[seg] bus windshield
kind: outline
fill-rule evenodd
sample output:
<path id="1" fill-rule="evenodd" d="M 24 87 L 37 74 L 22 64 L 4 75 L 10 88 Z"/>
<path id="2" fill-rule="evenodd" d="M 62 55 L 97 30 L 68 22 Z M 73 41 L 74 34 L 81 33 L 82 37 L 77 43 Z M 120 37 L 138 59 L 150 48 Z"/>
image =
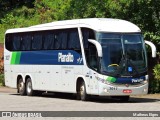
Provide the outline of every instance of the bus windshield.
<path id="1" fill-rule="evenodd" d="M 146 72 L 147 65 L 146 60 L 146 55 L 144 45 L 142 41 L 143 41 L 143 38 L 141 34 L 128 34 L 110 33 L 97 33 L 97 39 L 100 43 L 102 47 L 103 56 L 100 61 L 100 72 L 103 74 L 127 76 L 140 75 L 138 74 Z"/>

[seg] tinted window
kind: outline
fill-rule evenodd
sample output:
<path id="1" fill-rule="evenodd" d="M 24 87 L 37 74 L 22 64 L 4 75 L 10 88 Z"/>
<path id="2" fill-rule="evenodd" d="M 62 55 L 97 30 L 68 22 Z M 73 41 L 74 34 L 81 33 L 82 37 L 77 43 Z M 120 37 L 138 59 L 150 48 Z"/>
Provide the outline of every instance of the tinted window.
<path id="1" fill-rule="evenodd" d="M 88 48 L 88 39 L 94 39 L 95 41 L 95 34 L 93 30 L 86 28 L 81 28 L 82 31 L 83 41 L 84 48 Z"/>
<path id="2" fill-rule="evenodd" d="M 43 44 L 44 47 L 42 48 L 46 50 L 47 49 L 54 49 L 54 34 L 52 33 L 45 33 L 44 40 L 44 46 Z"/>
<path id="3" fill-rule="evenodd" d="M 41 50 L 42 48 L 42 33 L 35 33 L 33 37 L 32 44 L 32 50 Z"/>
<path id="4" fill-rule="evenodd" d="M 58 36 L 60 34 L 56 33 L 58 34 L 55 34 L 54 39 L 54 49 L 60 49 L 61 41 Z"/>
<path id="5" fill-rule="evenodd" d="M 11 51 L 13 46 L 12 44 L 12 40 L 11 36 L 13 35 L 10 34 L 6 34 L 5 41 L 5 45 L 6 49 Z"/>
<path id="6" fill-rule="evenodd" d="M 68 44 L 68 48 L 71 49 L 80 49 L 80 42 L 78 32 L 78 30 L 76 29 L 72 30 L 69 32 Z"/>
<path id="7" fill-rule="evenodd" d="M 93 69 L 97 71 L 98 69 L 98 63 L 97 54 L 97 50 L 95 46 L 96 45 L 94 45 L 91 43 L 89 43 L 89 52 L 87 58 L 88 63 L 89 67 L 91 67 Z"/>
<path id="8" fill-rule="evenodd" d="M 23 35 L 22 41 L 21 50 L 31 50 L 31 44 L 32 38 L 31 33 L 29 34 L 30 33 L 25 33 L 27 34 Z"/>
<path id="9" fill-rule="evenodd" d="M 81 28 L 82 32 L 83 40 L 84 49 L 87 62 L 87 65 L 92 69 L 96 70 L 97 72 L 98 68 L 98 65 L 97 52 L 95 45 L 93 45 L 93 44 L 88 42 L 88 39 L 94 39 L 95 41 L 95 34 L 93 30 L 86 28 Z"/>
<path id="10" fill-rule="evenodd" d="M 20 50 L 21 40 L 21 36 L 19 35 L 14 35 L 13 38 L 13 50 L 17 51 Z"/>
<path id="11" fill-rule="evenodd" d="M 19 34 L 15 33 L 7 35 L 6 36 L 6 47 L 8 50 L 15 51 L 19 51 L 40 50 L 52 50 L 56 49 L 63 50 L 70 49 L 75 50 L 78 52 L 82 51 L 81 50 L 79 37 L 78 33 L 78 29 L 76 28 L 71 28 L 71 29 L 53 30 L 46 31 L 32 32 L 28 32 Z"/>
<path id="12" fill-rule="evenodd" d="M 66 31 L 62 31 L 59 35 L 59 39 L 61 39 L 61 48 L 63 49 L 67 49 L 67 40 L 68 32 Z"/>

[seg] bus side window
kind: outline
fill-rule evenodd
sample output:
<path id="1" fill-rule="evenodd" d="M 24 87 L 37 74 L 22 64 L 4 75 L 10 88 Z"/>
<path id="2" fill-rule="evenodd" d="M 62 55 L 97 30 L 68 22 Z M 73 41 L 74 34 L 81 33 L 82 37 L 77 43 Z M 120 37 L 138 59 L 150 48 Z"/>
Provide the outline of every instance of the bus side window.
<path id="1" fill-rule="evenodd" d="M 67 44 L 68 48 L 68 49 L 72 49 L 77 51 L 77 52 L 81 53 L 80 40 L 79 39 L 78 30 L 76 29 L 72 29 L 69 31 L 68 42 L 68 46 Z"/>
<path id="2" fill-rule="evenodd" d="M 89 66 L 93 69 L 97 71 L 98 69 L 98 59 L 96 58 L 98 58 L 97 54 L 97 50 L 95 46 L 96 45 L 94 45 L 91 43 L 89 43 L 89 48 L 87 60 Z"/>
<path id="3" fill-rule="evenodd" d="M 59 39 L 61 39 L 61 48 L 63 49 L 67 49 L 67 38 L 68 34 L 67 36 L 67 31 L 62 31 L 59 35 Z"/>
<path id="4" fill-rule="evenodd" d="M 54 49 L 54 34 L 52 33 L 48 33 L 46 32 L 44 36 L 45 36 L 44 39 L 44 44 L 43 49 L 47 50 L 48 49 L 49 50 Z"/>
<path id="5" fill-rule="evenodd" d="M 12 42 L 13 42 L 12 46 L 13 44 L 12 50 L 15 51 L 19 51 L 20 50 L 21 40 L 21 36 L 18 34 L 14 34 L 13 37 Z"/>
<path id="6" fill-rule="evenodd" d="M 59 32 L 57 33 L 55 33 L 54 40 L 54 49 L 60 49 L 61 47 L 61 40 L 59 36 Z"/>
<path id="7" fill-rule="evenodd" d="M 32 50 L 41 50 L 42 48 L 42 33 L 41 32 L 37 32 L 39 33 L 35 33 L 33 36 L 32 45 Z"/>
<path id="8" fill-rule="evenodd" d="M 82 32 L 83 40 L 84 49 L 88 49 L 88 39 L 94 39 L 95 41 L 95 34 L 93 30 L 86 28 L 81 28 Z"/>
<path id="9" fill-rule="evenodd" d="M 27 33 L 23 36 L 22 40 L 21 49 L 24 50 L 31 50 L 31 43 L 32 39 L 31 32 L 30 34 L 28 33 L 27 35 Z"/>
<path id="10" fill-rule="evenodd" d="M 7 50 L 12 51 L 13 45 L 12 38 L 12 34 L 6 34 L 5 39 L 5 46 Z"/>

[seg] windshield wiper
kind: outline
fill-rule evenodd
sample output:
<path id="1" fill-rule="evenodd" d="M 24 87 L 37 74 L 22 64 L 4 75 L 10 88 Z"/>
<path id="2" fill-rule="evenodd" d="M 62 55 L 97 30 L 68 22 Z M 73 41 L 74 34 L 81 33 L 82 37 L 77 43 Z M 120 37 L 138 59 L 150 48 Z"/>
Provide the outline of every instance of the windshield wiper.
<path id="1" fill-rule="evenodd" d="M 116 74 L 117 76 L 121 76 L 124 69 L 125 72 L 124 75 L 127 76 L 132 76 L 141 74 L 138 72 L 136 67 L 131 61 L 128 57 L 127 55 L 123 55 L 119 65 L 118 71 L 117 69 Z M 132 67 L 133 69 L 136 73 L 133 74 L 132 71 L 128 71 L 128 67 Z"/>

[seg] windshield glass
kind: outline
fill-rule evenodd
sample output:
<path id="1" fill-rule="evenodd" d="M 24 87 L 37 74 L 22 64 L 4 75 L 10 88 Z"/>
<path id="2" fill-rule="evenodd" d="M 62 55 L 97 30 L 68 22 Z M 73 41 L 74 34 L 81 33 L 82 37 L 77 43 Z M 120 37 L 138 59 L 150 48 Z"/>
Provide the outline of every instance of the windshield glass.
<path id="1" fill-rule="evenodd" d="M 144 46 L 142 40 L 142 35 L 140 34 L 127 34 L 109 33 L 97 33 L 97 39 L 100 43 L 102 47 L 103 56 L 101 60 L 100 61 L 100 69 L 101 73 L 105 74 L 109 74 L 118 75 L 116 74 L 125 75 L 129 75 L 138 74 L 142 73 L 146 71 L 146 58 Z"/>

